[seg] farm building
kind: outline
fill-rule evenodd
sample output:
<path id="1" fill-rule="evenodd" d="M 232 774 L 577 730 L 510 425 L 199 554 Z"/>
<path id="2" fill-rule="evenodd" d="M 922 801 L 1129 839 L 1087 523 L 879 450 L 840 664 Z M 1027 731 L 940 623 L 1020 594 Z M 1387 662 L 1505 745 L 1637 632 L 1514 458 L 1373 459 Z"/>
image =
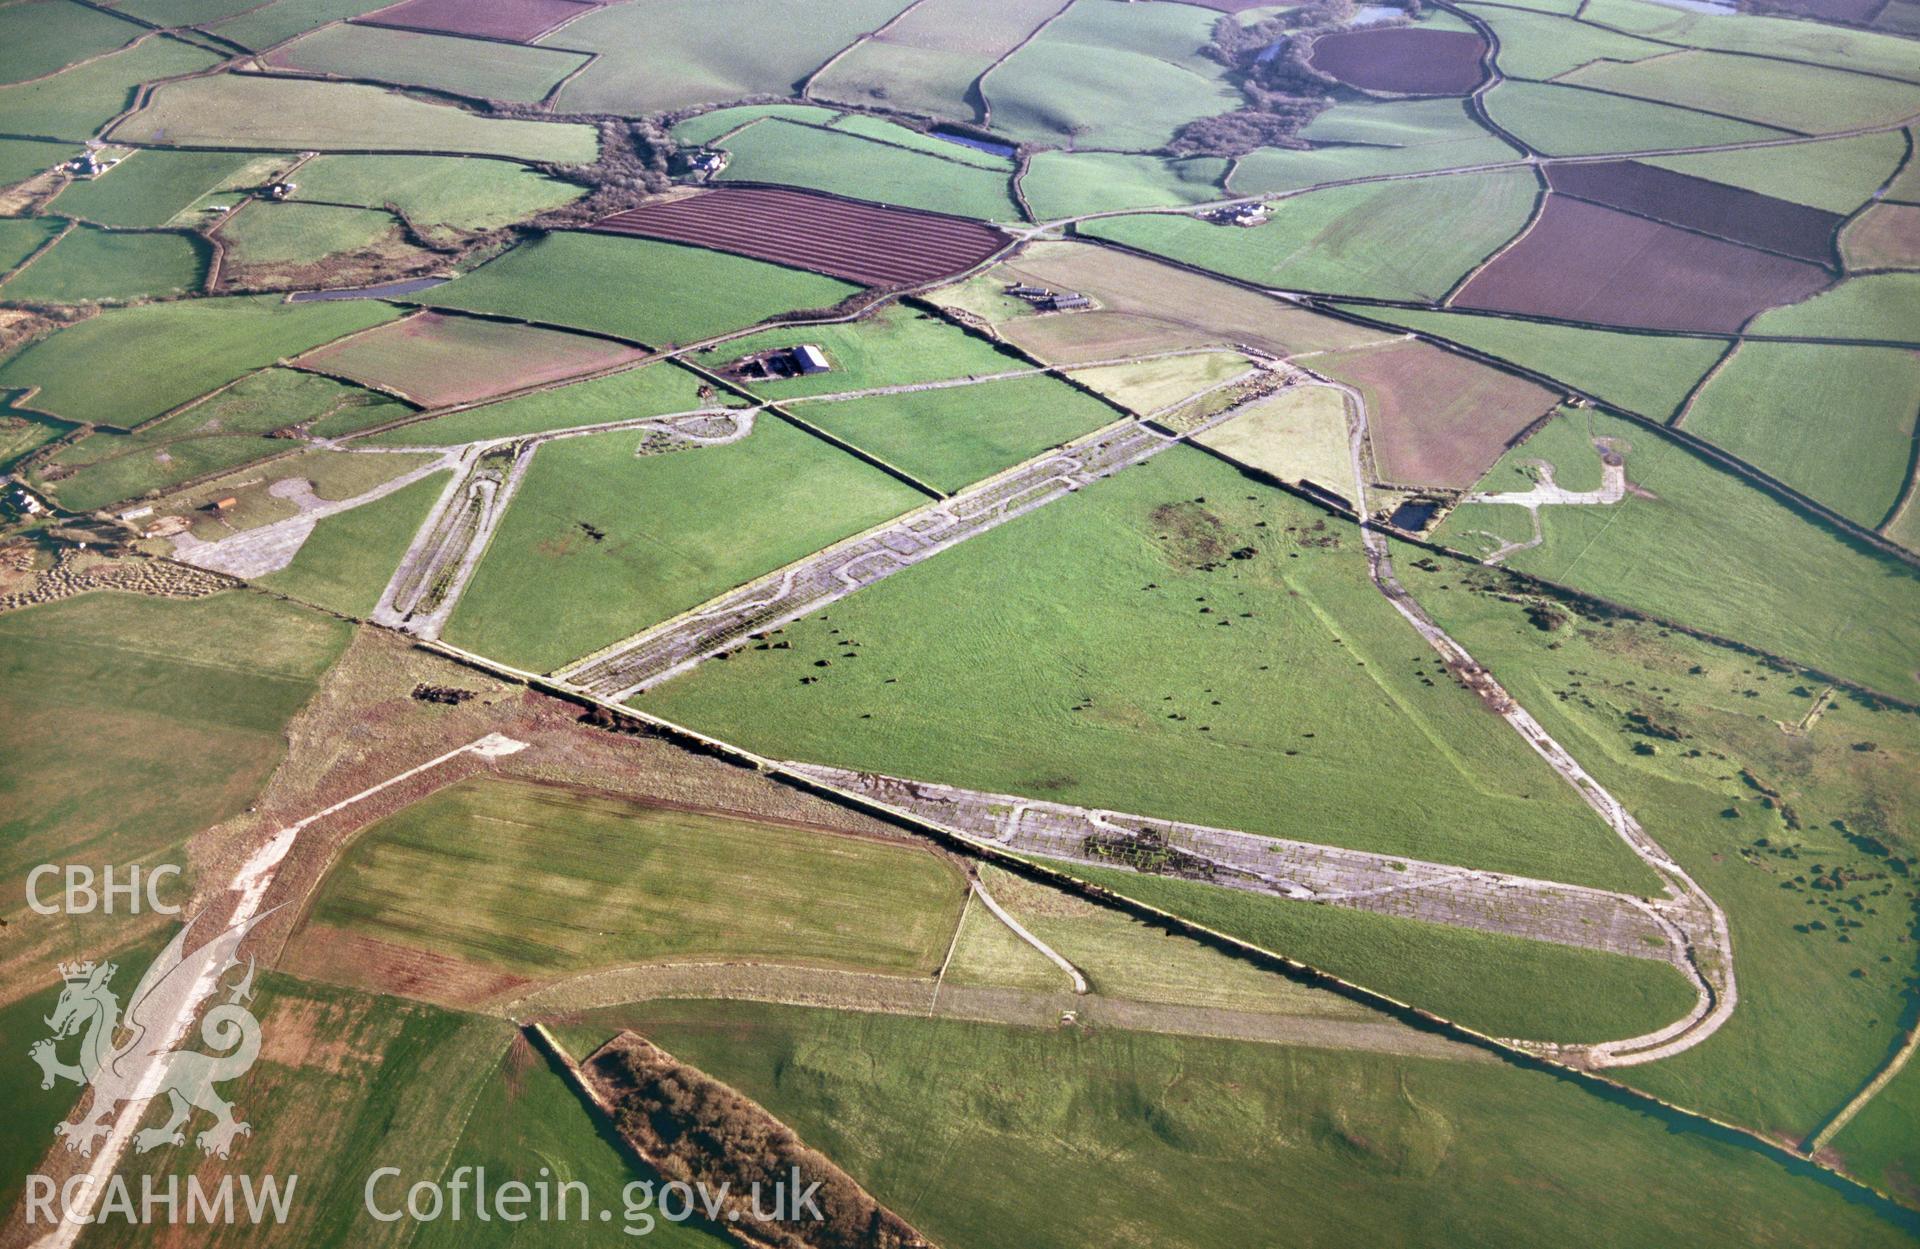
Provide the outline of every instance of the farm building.
<path id="1" fill-rule="evenodd" d="M 124 511 L 119 514 L 119 519 L 126 521 L 133 521 L 152 515 L 154 509 L 150 506 L 141 506 Z"/>
<path id="2" fill-rule="evenodd" d="M 1039 303 L 1044 310 L 1056 312 L 1092 308 L 1092 299 L 1083 294 L 1075 292 L 1059 292 L 1051 294 Z"/>
<path id="3" fill-rule="evenodd" d="M 1250 203 L 1225 206 L 1205 213 L 1205 218 L 1217 224 L 1245 227 L 1252 227 L 1264 224 L 1269 218 L 1268 206 L 1263 203 Z"/>
<path id="4" fill-rule="evenodd" d="M 68 171 L 80 177 L 90 178 L 99 176 L 119 163 L 119 158 L 102 158 L 98 151 L 90 148 L 66 163 L 66 167 Z"/>
<path id="5" fill-rule="evenodd" d="M 814 375 L 830 371 L 831 365 L 821 348 L 812 344 L 804 344 L 795 348 L 793 352 L 795 367 L 801 375 Z"/>

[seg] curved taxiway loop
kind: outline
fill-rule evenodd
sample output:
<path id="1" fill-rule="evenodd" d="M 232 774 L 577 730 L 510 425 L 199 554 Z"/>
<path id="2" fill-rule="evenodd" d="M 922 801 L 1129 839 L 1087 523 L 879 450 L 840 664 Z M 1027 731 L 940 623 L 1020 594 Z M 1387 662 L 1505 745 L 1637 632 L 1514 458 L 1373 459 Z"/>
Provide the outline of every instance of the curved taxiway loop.
<path id="1" fill-rule="evenodd" d="M 1597 1068 L 1645 1064 L 1685 1051 L 1719 1030 L 1739 1001 L 1726 916 L 1717 903 L 1650 837 L 1623 805 L 1594 778 L 1509 693 L 1419 606 L 1397 579 L 1392 566 L 1388 536 L 1368 520 L 1366 455 L 1368 426 L 1364 401 L 1354 389 L 1303 368 L 1308 377 L 1341 393 L 1349 415 L 1349 447 L 1361 536 L 1371 580 L 1405 620 L 1548 764 L 1664 882 L 1666 897 L 1646 901 L 1645 908 L 1684 953 L 1682 967 L 1695 987 L 1696 1004 L 1687 1015 L 1660 1030 L 1632 1038 L 1571 1046 L 1515 1041 L 1567 1061 Z"/>

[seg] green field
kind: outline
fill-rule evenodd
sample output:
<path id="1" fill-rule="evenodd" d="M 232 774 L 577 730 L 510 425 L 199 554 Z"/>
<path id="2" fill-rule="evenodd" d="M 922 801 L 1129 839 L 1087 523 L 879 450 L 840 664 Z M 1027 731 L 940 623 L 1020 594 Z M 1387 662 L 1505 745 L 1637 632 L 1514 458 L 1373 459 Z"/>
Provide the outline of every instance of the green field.
<path id="1" fill-rule="evenodd" d="M 747 180 L 826 190 L 873 201 L 991 219 L 1018 220 L 1020 215 L 1010 193 L 1011 168 L 989 169 L 959 158 L 929 155 L 856 135 L 778 119 L 768 119 L 754 124 L 724 141 L 733 158 L 720 176 L 721 181 Z"/>
<path id="2" fill-rule="evenodd" d="M 275 64 L 358 79 L 371 79 L 439 90 L 477 99 L 537 104 L 563 79 L 588 61 L 586 54 L 489 40 L 476 40 L 423 32 L 344 23 L 322 28 L 277 51 L 272 59 Z"/>
<path id="3" fill-rule="evenodd" d="M 1663 104 L 1556 85 L 1511 81 L 1496 86 L 1482 98 L 1494 121 L 1542 153 L 1565 156 L 1614 152 L 1626 153 L 1724 144 L 1783 137 L 1782 131 L 1742 121 L 1716 117 Z"/>
<path id="4" fill-rule="evenodd" d="M 1852 277 L 1835 287 L 1797 304 L 1764 312 L 1749 325 L 1751 331 L 1765 334 L 1863 338 L 1911 343 L 1920 342 L 1920 273 L 1890 273 Z"/>
<path id="5" fill-rule="evenodd" d="M 1059 866 L 1069 873 L 1439 1015 L 1492 1036 L 1586 1043 L 1646 1034 L 1682 1018 L 1694 1006 L 1695 992 L 1683 974 L 1668 963 L 1340 907 L 1310 906 L 1279 898 L 1174 878 L 1075 864 Z M 1565 992 L 1565 986 L 1578 984 L 1579 993 Z"/>
<path id="6" fill-rule="evenodd" d="M 636 1168 L 561 1076 L 520 1040 L 510 1048 L 500 1069 L 483 1084 L 464 1121 L 465 1128 L 442 1173 L 451 1176 L 463 1167 L 483 1168 L 491 1183 L 551 1184 L 557 1212 L 561 1183 L 583 1182 L 599 1206 L 613 1209 L 616 1228 L 631 1227 L 649 1249 L 730 1249 L 738 1242 L 694 1224 L 660 1219 L 655 1208 L 651 1225 L 638 1217 L 628 1223 L 621 1198 L 628 1185 L 646 1174 Z M 607 1224 L 594 1221 L 595 1209 L 578 1216 L 579 1200 L 573 1200 L 567 1220 L 553 1219 L 535 1224 L 444 1220 L 421 1224 L 412 1242 L 424 1249 L 471 1249 L 476 1246 L 525 1246 L 532 1242 L 554 1249 L 591 1249 L 608 1244 Z M 397 1206 L 405 1191 L 397 1182 L 390 1191 L 381 1187 L 378 1196 L 383 1205 L 391 1194 Z"/>
<path id="7" fill-rule="evenodd" d="M 1753 1150 L 1667 1125 L 1551 1077 L 1496 1065 L 1067 1028 L 1043 1030 L 735 1003 L 677 1002 L 631 1007 L 602 1018 L 634 1027 L 664 1048 L 759 1101 L 938 1243 L 959 1249 L 1143 1243 L 1170 1247 L 1244 1244 L 1252 1227 L 1277 1244 L 1316 1246 L 1457 1241 L 1486 1245 L 1700 1244 L 1704 1245 L 1903 1244 L 1902 1233 L 1813 1181 L 1793 1178 Z M 973 1132 L 928 1129 L 947 1124 L 991 1124 Z"/>
<path id="8" fill-rule="evenodd" d="M 1094 993 L 1100 997 L 1267 1014 L 1383 1022 L 1377 1011 L 1325 989 L 1315 987 L 1104 904 L 1090 902 L 986 864 L 979 865 L 980 883 L 1003 909 L 1082 972 Z M 1029 987 L 1058 991 L 1066 980 L 1064 974 L 975 901 L 948 968 L 948 983 L 1010 984 L 1025 981 Z"/>
<path id="9" fill-rule="evenodd" d="M 829 124 L 834 131 L 856 135 L 886 144 L 908 148 L 918 152 L 1004 173 L 1011 174 L 1017 164 L 1012 157 L 982 150 L 944 138 L 930 131 L 921 131 L 905 125 L 866 114 L 844 113 Z"/>
<path id="10" fill-rule="evenodd" d="M 831 308 L 861 289 L 838 280 L 720 252 L 635 237 L 559 231 L 522 246 L 448 284 L 419 294 L 420 303 L 588 329 L 658 346 L 696 341 L 794 310 Z M 633 291 L 646 291 L 649 298 L 635 301 Z"/>
<path id="11" fill-rule="evenodd" d="M 1081 224 L 1084 232 L 1264 286 L 1437 301 L 1468 271 L 1515 235 L 1527 222 L 1538 190 L 1534 174 L 1517 170 L 1479 175 L 1462 175 L 1310 192 L 1278 203 L 1268 224 L 1250 228 L 1217 225 L 1192 216 L 1163 214 L 1101 219 Z"/>
<path id="12" fill-rule="evenodd" d="M 551 39 L 560 46 L 601 53 L 599 60 L 565 86 L 556 103 L 561 111 L 637 116 L 713 101 L 731 101 L 758 95 L 791 96 L 799 82 L 859 36 L 878 27 L 905 6 L 904 0 L 838 0 L 829 7 L 798 0 L 657 0 L 644 6 L 610 5 L 573 22 Z"/>
<path id="13" fill-rule="evenodd" d="M 0 218 L 0 278 L 4 276 L 40 249 L 61 232 L 65 223 L 53 218 Z"/>
<path id="14" fill-rule="evenodd" d="M 984 78 L 982 90 L 991 107 L 994 128 L 1019 140 L 1052 145 L 1143 151 L 1162 147 L 1184 123 L 1240 108 L 1241 94 L 1225 81 L 1225 67 L 1200 55 L 1219 13 L 1188 5 L 1126 5 L 1103 2 L 1074 5 Z"/>
<path id="15" fill-rule="evenodd" d="M 370 503 L 321 519 L 286 568 L 258 579 L 259 584 L 301 600 L 362 619 L 371 615 L 386 585 L 427 514 L 447 484 L 448 474 L 435 473 Z"/>
<path id="16" fill-rule="evenodd" d="M 1869 199 L 1899 164 L 1906 148 L 1901 134 L 1894 130 L 1847 138 L 1750 150 L 1643 158 L 1642 163 L 1721 182 L 1836 213 L 1848 214 Z"/>
<path id="17" fill-rule="evenodd" d="M 497 228 L 570 203 L 585 193 L 584 187 L 548 178 L 513 163 L 477 158 L 400 156 L 321 156 L 300 167 L 296 199 L 359 205 L 372 208 L 394 207 L 419 227 L 447 226 L 462 230 L 484 230 Z"/>
<path id="18" fill-rule="evenodd" d="M 840 58 L 812 87 L 815 96 L 974 122 L 978 115 L 969 90 L 980 75 L 1062 8 L 1057 0 L 1006 0 L 987 7 L 965 0 L 921 0 L 890 25 L 882 38 L 864 43 Z"/>
<path id="19" fill-rule="evenodd" d="M 1353 531 L 1320 522 L 1323 514 L 1199 452 L 1178 448 L 950 549 L 783 631 L 791 649 L 746 649 L 641 695 L 635 705 L 769 754 L 1079 804 L 1637 891 L 1650 882 L 1630 854 L 1503 724 L 1437 669 L 1432 653 L 1369 583 Z M 964 726 L 969 749 L 955 752 L 955 725 Z"/>
<path id="20" fill-rule="evenodd" d="M 702 384 L 696 376 L 668 361 L 654 365 L 541 391 L 418 422 L 368 438 L 369 446 L 417 446 L 448 445 L 728 405 L 720 396 L 704 398 L 697 393 Z"/>
<path id="21" fill-rule="evenodd" d="M 1051 377 L 1037 376 L 956 387 L 847 400 L 792 405 L 793 414 L 948 493 L 1123 417 L 1121 413 L 1080 390 Z"/>
<path id="22" fill-rule="evenodd" d="M 41 173 L 74 156 L 76 152 L 71 145 L 64 143 L 6 139 L 0 139 L 0 187 L 10 186 L 36 174 Z"/>
<path id="23" fill-rule="evenodd" d="M 159 26 L 174 27 L 221 21 L 256 5 L 259 0 L 120 0 L 119 7 L 123 12 Z"/>
<path id="24" fill-rule="evenodd" d="M 185 602 L 101 591 L 0 616 L 0 683 L 9 712 L 0 722 L 0 793 L 6 797 L 0 877 L 17 883 L 31 865 L 43 862 L 132 862 L 245 810 L 286 752 L 284 725 L 305 703 L 348 639 L 347 626 L 293 607 L 237 591 Z M 22 903 L 23 893 L 10 889 L 9 912 Z"/>
<path id="25" fill-rule="evenodd" d="M 53 211 L 110 227 L 162 227 L 210 194 L 269 183 L 288 158 L 240 153 L 155 150 L 138 150 L 104 176 L 72 182 L 54 201 Z M 183 223 L 197 227 L 197 220 Z"/>
<path id="26" fill-rule="evenodd" d="M 959 915 L 965 884 L 956 870 L 922 847 L 648 805 L 610 796 L 519 782 L 465 781 L 385 819 L 357 838 L 317 901 L 309 922 L 532 977 L 559 977 L 633 963 L 702 960 L 770 961 L 927 975 L 938 970 Z"/>
<path id="27" fill-rule="evenodd" d="M 1499 40 L 1498 67 L 1506 78 L 1548 80 L 1596 60 L 1631 62 L 1672 52 L 1672 48 L 1551 14 L 1518 11 L 1500 6 L 1468 5 L 1468 10 L 1491 26 Z"/>
<path id="28" fill-rule="evenodd" d="M 194 292 L 204 283 L 211 252 L 202 238 L 186 233 L 110 231 L 82 224 L 67 233 L 52 249 L 0 287 L 0 298 L 17 303 L 67 305 L 86 302 L 121 301 Z"/>
<path id="29" fill-rule="evenodd" d="M 696 354 L 692 361 L 715 371 L 756 353 L 807 343 L 821 347 L 833 367 L 826 373 L 742 382 L 755 393 L 774 399 L 904 385 L 944 379 L 995 374 L 1033 366 L 1024 359 L 931 313 L 892 303 L 874 314 L 853 323 L 777 329 L 736 339 Z"/>
<path id="30" fill-rule="evenodd" d="M 1300 132 L 1300 137 L 1318 143 L 1402 147 L 1442 145 L 1491 136 L 1458 99 L 1402 99 L 1338 102 L 1314 117 Z M 1517 159 L 1517 150 L 1502 148 Z"/>
<path id="31" fill-rule="evenodd" d="M 1652 0 L 1589 0 L 1581 9 L 1583 19 L 1655 39 L 1713 49 L 1737 51 L 1881 74 L 1920 82 L 1920 65 L 1915 64 L 1911 42 L 1894 36 L 1844 29 L 1828 23 L 1753 15 L 1691 12 Z"/>
<path id="32" fill-rule="evenodd" d="M 388 5 L 378 0 L 274 0 L 208 27 L 223 38 L 255 50 L 267 48 L 326 23 L 356 16 Z"/>
<path id="33" fill-rule="evenodd" d="M 356 252 L 376 245 L 400 229 L 396 220 L 384 211 L 319 204 L 254 201 L 244 206 L 220 227 L 219 237 L 229 248 L 232 262 L 238 265 L 308 265 L 339 253 Z"/>
<path id="34" fill-rule="evenodd" d="M 374 423 L 404 416 L 409 409 L 397 402 L 336 380 L 274 367 L 256 373 L 184 411 L 146 425 L 134 434 L 100 430 L 61 450 L 49 461 L 59 474 L 56 481 L 41 473 L 41 484 L 66 508 L 89 510 L 170 487 L 184 481 L 289 451 L 295 444 L 265 435 L 288 426 L 336 417 Z"/>
<path id="35" fill-rule="evenodd" d="M 21 458 L 73 429 L 65 423 L 17 408 L 10 402 L 0 401 L 0 471 L 11 471 Z"/>
<path id="36" fill-rule="evenodd" d="M 1355 306 L 1348 310 L 1450 341 L 1556 379 L 1620 407 L 1662 421 L 1670 417 L 1694 385 L 1727 349 L 1723 340 L 1582 329 L 1499 317 Z"/>
<path id="37" fill-rule="evenodd" d="M 73 0 L 29 0 L 0 7 L 0 83 L 11 83 L 52 73 L 63 67 L 121 47 L 143 33 L 144 28 Z"/>
<path id="38" fill-rule="evenodd" d="M 399 310 L 370 300 L 285 304 L 270 296 L 187 301 L 108 311 L 55 333 L 0 365 L 0 387 L 39 387 L 31 406 L 67 419 L 127 427 L 160 414 L 254 370 L 333 339 L 395 318 Z M 128 388 L 121 370 L 137 361 L 141 386 Z"/>
<path id="39" fill-rule="evenodd" d="M 1831 1147 L 1840 1153 L 1848 1170 L 1912 1205 L 1920 1198 L 1920 1141 L 1916 1141 L 1912 1126 L 1920 1117 L 1920 1068 L 1910 1058 L 1905 1068 L 1832 1140 Z"/>
<path id="40" fill-rule="evenodd" d="M 0 89 L 0 114 L 12 136 L 77 140 L 90 139 L 99 128 L 132 104 L 135 88 L 142 82 L 203 70 L 217 64 L 220 58 L 207 50 L 165 37 L 152 37 L 129 49 L 96 59 L 49 77 Z"/>
<path id="41" fill-rule="evenodd" d="M 1748 119 L 1757 123 L 1810 134 L 1834 132 L 1903 120 L 1914 113 L 1914 85 L 1780 60 L 1771 61 L 1763 78 L 1754 75 L 1752 58 L 1701 51 L 1632 63 L 1600 62 L 1567 75 L 1563 82 Z"/>
<path id="42" fill-rule="evenodd" d="M 135 142 L 165 141 L 183 147 L 247 147 L 273 150 L 390 149 L 500 156 L 531 162 L 587 163 L 597 158 L 598 138 L 591 126 L 483 116 L 394 94 L 373 85 L 250 75 L 223 74 L 164 85 L 155 91 L 148 106 L 114 129 L 115 137 Z"/>
<path id="43" fill-rule="evenodd" d="M 1372 176 L 1514 161 L 1520 153 L 1475 122 L 1457 99 L 1338 103 L 1318 115 L 1300 132 L 1302 137 L 1326 146 L 1308 150 L 1262 148 L 1248 154 L 1236 165 L 1230 185 L 1236 194 L 1256 194 L 1300 190 L 1323 183 Z"/>
<path id="44" fill-rule="evenodd" d="M 1720 446 L 1868 528 L 1879 526 L 1901 496 L 1906 481 L 1920 403 L 1920 357 L 1906 350 L 1753 342 L 1743 345 L 1700 394 L 1686 418 L 1685 429 Z"/>
<path id="45" fill-rule="evenodd" d="M 771 117 L 823 125 L 834 120 L 838 113 L 835 109 L 811 105 L 791 104 L 770 104 L 719 108 L 692 116 L 676 124 L 671 131 L 672 137 L 682 146 L 697 147 L 718 141 L 727 133 L 762 118 Z"/>
<path id="46" fill-rule="evenodd" d="M 776 418 L 762 418 L 747 439 L 727 445 L 636 458 L 639 432 L 574 437 L 542 448 L 448 627 L 448 641 L 526 669 L 546 670 L 579 658 L 914 506 L 923 496 L 878 470 Z M 538 596 L 526 593 L 530 576 L 542 587 Z M 593 539 L 588 525 L 606 536 Z"/>
<path id="47" fill-rule="evenodd" d="M 1637 426 L 1594 412 L 1586 415 L 1589 432 L 1629 443 L 1628 478 L 1645 489 L 1610 507 L 1551 507 L 1540 509 L 1545 545 L 1511 556 L 1512 567 L 1737 640 L 1908 699 L 1920 692 L 1910 657 L 1920 652 L 1920 580 L 1902 566 L 1832 535 L 1729 474 Z M 1440 541 L 1478 550 L 1468 531 L 1484 527 L 1483 514 L 1518 510 L 1496 505 L 1466 505 L 1456 509 L 1438 532 Z M 1508 453 L 1508 463 L 1536 457 L 1528 443 Z"/>
<path id="48" fill-rule="evenodd" d="M 1301 190 L 1325 184 L 1389 174 L 1410 173 L 1513 161 L 1518 156 L 1514 149 L 1490 134 L 1402 147 L 1333 146 L 1306 151 L 1263 147 L 1245 156 L 1235 167 L 1229 187 L 1234 195 L 1254 195 Z"/>
<path id="49" fill-rule="evenodd" d="M 1501 601 L 1498 578 L 1440 560 L 1432 571 L 1398 560 L 1413 594 L 1628 808 L 1728 913 L 1740 991 L 1740 1005 L 1719 1032 L 1684 1054 L 1624 1073 L 1628 1083 L 1784 1139 L 1803 1139 L 1840 1107 L 1884 1060 L 1910 1011 L 1907 985 L 1915 968 L 1908 878 L 1893 872 L 1892 858 L 1912 855 L 1920 790 L 1920 719 L 1841 696 L 1801 729 L 1823 686 L 1764 666 L 1750 657 L 1644 625 L 1575 622 L 1544 633 L 1527 619 L 1527 602 Z M 1678 742 L 1649 736 L 1635 715 L 1651 727 L 1680 733 Z"/>
<path id="50" fill-rule="evenodd" d="M 924 116 L 969 121 L 977 121 L 977 113 L 967 97 L 975 80 L 991 63 L 991 58 L 948 48 L 899 45 L 885 40 L 869 40 L 839 59 L 813 88 L 812 97 L 866 106 L 900 109 Z"/>
<path id="51" fill-rule="evenodd" d="M 1910 147 L 1908 158 L 1901 165 L 1897 173 L 1887 185 L 1888 197 L 1909 201 L 1920 200 L 1920 163 L 1913 160 Z M 1910 144 L 1916 139 L 1916 130 L 1910 127 L 1901 135 L 1890 135 L 1885 137 L 1896 139 L 1903 138 Z"/>
<path id="52" fill-rule="evenodd" d="M 1038 220 L 1048 220 L 1104 211 L 1190 204 L 1227 198 L 1221 184 L 1228 167 L 1227 160 L 1212 157 L 1175 160 L 1161 157 L 1099 152 L 1041 152 L 1033 158 L 1022 181 L 1022 189 Z"/>

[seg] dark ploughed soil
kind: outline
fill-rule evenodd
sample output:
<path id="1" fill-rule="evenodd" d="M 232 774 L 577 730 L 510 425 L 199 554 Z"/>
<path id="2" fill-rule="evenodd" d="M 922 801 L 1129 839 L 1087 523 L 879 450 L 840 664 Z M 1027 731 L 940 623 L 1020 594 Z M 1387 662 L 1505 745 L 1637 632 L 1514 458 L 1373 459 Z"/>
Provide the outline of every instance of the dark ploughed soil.
<path id="1" fill-rule="evenodd" d="M 1552 189 L 1611 207 L 1824 265 L 1833 263 L 1835 232 L 1844 220 L 1842 216 L 1742 189 L 1630 161 L 1548 164 L 1547 175 Z"/>
<path id="2" fill-rule="evenodd" d="M 566 20 L 597 7 L 589 0 L 407 0 L 355 20 L 363 23 L 426 31 L 482 36 L 511 41 L 530 41 Z"/>
<path id="3" fill-rule="evenodd" d="M 695 244 L 875 286 L 915 284 L 961 272 L 994 254 L 1006 241 L 1004 234 L 980 223 L 791 190 L 741 187 L 715 190 L 696 196 L 627 210 L 596 222 L 595 229 Z"/>
<path id="4" fill-rule="evenodd" d="M 1833 276 L 1817 266 L 1698 234 L 1561 195 L 1550 196 L 1541 217 L 1523 240 L 1475 275 L 1451 302 L 1458 306 L 1639 328 L 1733 332 L 1764 308 L 1801 301 L 1829 285 Z"/>
<path id="5" fill-rule="evenodd" d="M 1469 32 L 1424 30 L 1405 26 L 1381 29 L 1349 31 L 1321 36 L 1315 40 L 1308 60 L 1314 69 L 1330 74 L 1345 84 L 1366 90 L 1419 95 L 1467 95 L 1483 81 L 1481 58 L 1486 46 L 1478 35 Z"/>

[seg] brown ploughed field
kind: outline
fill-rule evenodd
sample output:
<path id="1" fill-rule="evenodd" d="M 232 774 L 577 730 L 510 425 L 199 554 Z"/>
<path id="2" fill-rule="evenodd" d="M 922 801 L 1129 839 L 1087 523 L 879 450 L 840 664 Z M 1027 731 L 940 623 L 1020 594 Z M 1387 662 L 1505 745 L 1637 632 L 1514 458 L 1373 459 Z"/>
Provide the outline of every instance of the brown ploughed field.
<path id="1" fill-rule="evenodd" d="M 1765 308 L 1802 301 L 1829 285 L 1833 276 L 1821 267 L 1684 230 L 1561 195 L 1551 195 L 1540 218 L 1522 240 L 1476 274 L 1452 299 L 1453 306 L 1626 327 L 1732 333 Z"/>
<path id="2" fill-rule="evenodd" d="M 959 273 L 994 255 L 1008 241 L 1000 232 L 975 222 L 790 190 L 759 188 L 728 188 L 620 212 L 595 223 L 595 229 L 703 246 L 873 286 L 913 285 Z"/>
<path id="3" fill-rule="evenodd" d="M 592 0 L 404 0 L 400 3 L 354 19 L 360 23 L 424 31 L 477 36 L 528 43 L 565 21 L 598 7 Z"/>
<path id="4" fill-rule="evenodd" d="M 1315 371 L 1359 389 L 1366 404 L 1376 472 L 1381 480 L 1399 485 L 1465 489 L 1477 482 L 1522 431 L 1553 408 L 1561 396 L 1539 385 L 1416 339 L 1318 356 L 1311 363 Z"/>
<path id="5" fill-rule="evenodd" d="M 1425 30 L 1392 26 L 1384 29 L 1347 31 L 1318 37 L 1313 44 L 1308 63 L 1346 84 L 1365 90 L 1417 95 L 1467 95 L 1483 81 L 1482 57 L 1486 46 L 1479 36 L 1470 32 Z"/>
<path id="6" fill-rule="evenodd" d="M 1547 178 L 1553 190 L 1612 208 L 1819 264 L 1832 264 L 1835 232 L 1845 217 L 1708 180 L 1624 160 L 1546 165 Z"/>

